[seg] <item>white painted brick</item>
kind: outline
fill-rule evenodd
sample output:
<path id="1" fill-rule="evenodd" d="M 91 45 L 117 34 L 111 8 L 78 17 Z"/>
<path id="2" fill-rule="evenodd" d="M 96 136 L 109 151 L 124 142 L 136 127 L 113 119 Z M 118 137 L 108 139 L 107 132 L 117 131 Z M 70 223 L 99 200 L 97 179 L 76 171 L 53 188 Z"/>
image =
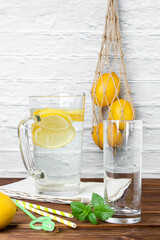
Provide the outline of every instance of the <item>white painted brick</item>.
<path id="1" fill-rule="evenodd" d="M 97 59 L 91 59 L 85 58 L 85 59 L 73 57 L 69 58 L 62 57 L 64 58 L 54 57 L 34 57 L 30 56 L 32 57 L 0 57 L 1 78 L 6 78 L 13 79 L 17 78 L 26 79 L 35 79 L 39 80 L 44 79 L 52 79 L 53 77 L 57 79 L 64 78 L 64 76 L 67 80 L 69 78 L 73 78 L 78 76 L 79 78 L 88 77 L 93 78 L 93 73 L 96 66 Z"/>
<path id="2" fill-rule="evenodd" d="M 154 31 L 152 32 L 159 30 L 159 14 L 160 2 L 157 0 L 151 2 L 150 0 L 144 1 L 146 0 L 144 0 L 140 2 L 138 0 L 134 1 L 131 0 L 127 1 L 123 0 L 118 3 L 119 9 L 120 25 L 122 32 L 123 30 L 128 31 L 134 31 L 147 32 Z"/>
<path id="3" fill-rule="evenodd" d="M 160 165 L 159 163 L 160 159 L 160 155 L 159 157 L 160 152 L 150 151 L 152 152 L 146 152 L 143 154 L 143 158 L 142 167 L 143 171 L 142 172 L 147 174 L 148 173 L 152 172 L 155 173 L 159 173 L 159 178 L 160 176 Z"/>
<path id="4" fill-rule="evenodd" d="M 28 107 L 29 101 L 28 97 L 31 96 L 39 95 L 39 96 L 43 95 L 47 96 L 50 95 L 54 95 L 63 92 L 74 92 L 76 88 L 76 84 L 73 80 L 71 85 L 71 79 L 64 79 L 62 80 L 56 79 L 52 80 L 35 81 L 29 80 L 21 81 L 1 80 L 0 82 L 1 96 L 0 103 L 6 105 L 13 105 L 11 104 L 18 105 L 27 105 Z"/>
<path id="5" fill-rule="evenodd" d="M 152 29 L 153 31 L 159 29 L 159 12 L 160 2 L 158 1 L 152 1 L 152 5 L 150 0 L 144 1 L 146 0 L 142 0 L 140 4 L 138 0 L 135 1 L 129 0 L 128 1 L 124 0 L 118 2 L 120 20 L 120 24 L 121 30 L 130 31 L 139 31 L 143 32 L 144 31 L 148 31 L 148 32 Z M 104 25 L 104 21 L 101 20 L 105 18 L 107 7 L 107 1 L 96 1 L 92 0 L 88 1 L 81 1 L 79 0 L 76 9 L 76 20 L 78 29 L 87 31 L 91 30 L 98 31 L 103 29 Z"/>
<path id="6" fill-rule="evenodd" d="M 143 128 L 143 149 L 144 151 L 147 150 L 155 151 L 156 152 L 160 151 L 160 128 L 156 127 L 158 128 Z M 160 162 L 160 154 L 157 159 L 159 159 Z M 152 158 L 151 156 L 151 160 L 152 162 Z M 159 166 L 160 166 L 160 165 L 156 165 Z M 147 170 L 147 167 L 146 168 Z"/>
<path id="7" fill-rule="evenodd" d="M 23 161 L 21 159 L 20 152 L 15 151 L 5 152 L 1 151 L 1 163 L 3 167 L 2 169 L 8 169 L 12 171 L 12 168 L 16 173 L 17 169 L 21 169 L 21 171 L 24 171 L 25 167 L 24 168 Z"/>
<path id="8" fill-rule="evenodd" d="M 0 151 L 8 152 L 9 153 L 11 151 L 17 151 L 17 152 L 19 151 L 19 147 L 18 132 L 18 128 L 16 127 L 0 127 Z M 2 156 L 1 155 L 0 160 L 2 160 Z M 9 162 L 9 159 L 8 160 Z"/>
<path id="9" fill-rule="evenodd" d="M 30 1 L 21 1 L 13 0 L 9 2 L 8 1 L 1 3 L 0 8 L 0 27 L 1 31 L 13 31 L 17 30 L 26 31 L 64 31 L 102 31 L 104 26 L 104 19 L 106 14 L 107 6 L 107 2 L 104 0 L 95 1 L 93 0 L 87 1 L 83 0 L 83 1 L 78 0 L 74 1 L 73 0 L 67 1 L 62 0 L 51 1 L 49 0 L 45 1 L 41 0 L 37 1 L 36 0 Z M 123 0 L 118 4 L 119 8 L 119 12 L 121 25 L 121 29 L 124 29 L 128 31 L 146 31 L 150 32 L 151 29 L 157 31 L 159 28 L 159 9 L 160 5 L 159 1 L 152 1 L 152 5 L 150 0 L 144 1 L 139 2 L 138 0 L 134 1 L 131 0 L 127 1 Z"/>
<path id="10" fill-rule="evenodd" d="M 68 55 L 73 55 L 73 49 L 74 39 L 73 34 L 62 33 L 62 34 L 50 34 L 26 33 L 1 33 L 0 42 L 0 55 L 11 55 L 16 56 L 14 55 L 26 56 L 30 55 L 41 56 L 43 59 L 43 56 L 50 55 L 56 55 L 54 56 L 61 55 L 61 56 Z"/>
<path id="11" fill-rule="evenodd" d="M 0 126 L 6 126 L 17 127 L 20 121 L 25 118 L 28 117 L 29 113 L 29 108 L 26 106 L 13 106 L 15 107 L 11 106 L 3 105 L 4 106 L 0 106 L 1 115 L 0 122 Z"/>
<path id="12" fill-rule="evenodd" d="M 97 58 L 85 57 L 72 57 L 68 58 L 62 57 L 64 58 L 52 57 L 20 57 L 14 56 L 16 57 L 1 57 L 0 60 L 1 78 L 4 79 L 35 79 L 40 81 L 42 79 L 60 79 L 65 77 L 66 79 L 70 78 L 71 79 L 75 78 L 88 79 L 88 81 L 92 81 L 94 78 L 94 74 L 97 63 Z M 160 63 L 160 59 L 145 59 L 141 58 L 135 59 L 137 58 L 128 59 L 130 58 L 125 58 L 125 63 L 128 75 L 128 80 L 131 81 L 136 80 L 134 81 L 142 80 L 146 81 L 147 80 L 160 80 L 160 69 L 159 67 Z"/>
<path id="13" fill-rule="evenodd" d="M 0 5 L 0 112 L 0 159 L 1 165 L 0 172 L 0 176 L 11 177 L 13 176 L 18 177 L 26 176 L 26 172 L 22 163 L 19 151 L 17 132 L 17 128 L 19 121 L 29 115 L 28 102 L 28 96 L 33 95 L 51 95 L 57 93 L 68 91 L 73 92 L 86 92 L 86 103 L 84 141 L 84 152 L 82 166 L 82 177 L 103 177 L 103 167 L 102 152 L 94 144 L 90 133 L 91 129 L 92 113 L 90 93 L 101 43 L 101 37 L 103 33 L 107 4 L 106 0 L 101 0 L 97 1 L 93 0 L 88 1 L 82 0 L 71 1 L 59 0 L 30 0 L 26 1 L 22 0 L 1 0 Z M 123 52 L 124 52 L 127 74 L 136 108 L 136 114 L 137 118 L 144 120 L 144 124 L 143 143 L 144 147 L 143 162 L 143 177 L 160 177 L 159 161 L 160 127 L 160 122 L 159 118 L 160 114 L 160 43 L 159 39 L 160 31 L 159 13 L 160 13 L 160 0 L 134 0 L 122 0 L 118 1 Z"/>
<path id="14" fill-rule="evenodd" d="M 122 37 L 121 41 L 122 43 L 122 47 L 124 50 L 124 56 L 127 58 L 137 58 L 137 59 L 141 58 L 145 59 L 144 61 L 149 58 L 159 58 L 160 52 L 160 48 L 159 33 L 157 34 L 153 34 L 152 32 L 148 33 L 142 33 L 128 32 L 124 31 L 122 32 L 121 33 Z M 75 34 L 74 41 L 74 50 L 73 48 L 74 53 L 80 56 L 85 56 L 87 52 L 87 56 L 97 57 L 99 53 L 101 45 L 102 37 L 103 32 L 99 34 L 97 33 L 81 33 Z"/>
<path id="15" fill-rule="evenodd" d="M 38 1 L 22 1 L 18 3 L 14 0 L 10 2 L 4 2 L 4 4 L 0 6 L 0 30 L 4 31 L 15 31 L 19 30 L 24 31 L 42 31 L 40 30 L 49 31 L 53 31 L 57 29 L 72 29 L 74 25 L 74 9 L 73 11 L 74 4 L 74 0 L 66 1 L 51 1 L 49 0 L 45 1 L 41 0 L 37 2 Z"/>

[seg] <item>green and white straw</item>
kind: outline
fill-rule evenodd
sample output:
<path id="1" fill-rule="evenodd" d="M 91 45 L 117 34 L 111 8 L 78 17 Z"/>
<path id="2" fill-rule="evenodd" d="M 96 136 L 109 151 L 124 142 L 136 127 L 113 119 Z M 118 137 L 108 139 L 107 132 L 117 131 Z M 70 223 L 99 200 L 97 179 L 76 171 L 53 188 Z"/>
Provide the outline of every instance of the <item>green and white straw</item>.
<path id="1" fill-rule="evenodd" d="M 61 211 L 49 208 L 34 204 L 31 203 L 18 200 L 16 200 L 17 202 L 24 205 L 25 206 L 33 207 L 33 208 L 47 212 L 55 214 L 62 216 L 68 217 L 69 218 L 73 218 L 73 215 L 70 213 L 68 213 Z"/>
<path id="2" fill-rule="evenodd" d="M 37 230 L 41 230 L 43 229 L 45 231 L 53 231 L 55 227 L 55 223 L 53 222 L 52 221 L 50 217 L 49 216 L 36 218 L 33 214 L 32 214 L 26 209 L 24 209 L 26 208 L 15 200 L 17 199 L 12 199 L 13 202 L 24 212 L 31 218 L 33 219 L 30 223 L 30 227 L 33 229 Z M 38 223 L 42 223 L 42 225 L 37 226 L 34 224 L 38 222 Z"/>
<path id="3" fill-rule="evenodd" d="M 46 212 L 40 210 L 35 208 L 28 205 L 24 205 L 23 203 L 19 202 L 19 201 L 18 199 L 18 203 L 26 209 L 27 209 L 40 215 L 48 217 L 54 220 L 55 221 L 59 222 L 73 228 L 76 228 L 77 226 L 75 223 L 68 221 L 64 219 L 58 217 Z"/>

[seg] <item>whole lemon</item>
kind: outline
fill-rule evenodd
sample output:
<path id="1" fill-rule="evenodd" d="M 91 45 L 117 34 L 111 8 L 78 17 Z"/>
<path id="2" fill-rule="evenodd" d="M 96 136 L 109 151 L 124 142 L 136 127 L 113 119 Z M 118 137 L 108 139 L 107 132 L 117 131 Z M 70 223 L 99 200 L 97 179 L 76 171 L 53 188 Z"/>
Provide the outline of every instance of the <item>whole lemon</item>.
<path id="1" fill-rule="evenodd" d="M 92 136 L 94 141 L 96 145 L 100 147 L 102 150 L 103 148 L 103 123 L 101 123 L 96 126 L 94 126 Z"/>
<path id="2" fill-rule="evenodd" d="M 108 125 L 107 132 L 107 137 L 108 145 L 113 148 L 119 147 L 122 143 L 123 142 L 123 138 L 121 133 L 119 129 L 116 128 L 118 127 L 114 124 L 112 123 Z"/>
<path id="3" fill-rule="evenodd" d="M 104 107 L 110 105 L 112 101 L 114 101 L 117 97 L 119 93 L 121 84 L 120 85 L 120 80 L 118 76 L 117 76 L 115 72 L 112 72 L 111 75 L 109 73 L 105 73 L 101 75 L 97 81 L 97 82 L 94 83 L 91 93 L 94 100 L 94 102 L 96 105 Z M 111 76 L 112 74 L 112 78 Z"/>
<path id="4" fill-rule="evenodd" d="M 109 114 L 109 119 L 112 120 L 132 120 L 133 118 L 133 111 L 130 103 L 124 99 L 121 99 L 114 101 L 111 106 L 111 110 Z M 120 123 L 119 128 L 119 129 L 123 130 L 125 127 L 124 128 L 124 123 Z"/>
<path id="5" fill-rule="evenodd" d="M 4 194 L 0 192 L 0 230 L 1 230 L 10 224 L 15 215 L 17 208 L 17 207 L 13 201 L 12 202 L 11 198 Z"/>

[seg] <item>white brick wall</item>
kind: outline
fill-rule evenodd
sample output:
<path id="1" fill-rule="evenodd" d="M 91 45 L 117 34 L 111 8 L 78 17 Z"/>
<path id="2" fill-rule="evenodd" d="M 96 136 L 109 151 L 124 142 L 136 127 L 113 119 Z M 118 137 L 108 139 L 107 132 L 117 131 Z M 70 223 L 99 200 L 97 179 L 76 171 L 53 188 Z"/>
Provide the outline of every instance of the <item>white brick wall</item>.
<path id="1" fill-rule="evenodd" d="M 51 95 L 65 90 L 85 92 L 87 96 L 86 101 L 85 129 L 84 134 L 84 154 L 82 168 L 82 176 L 89 177 L 102 177 L 102 153 L 94 144 L 90 133 L 92 116 L 91 107 L 90 91 L 101 43 L 101 37 L 103 32 L 105 16 L 107 7 L 107 0 L 71 0 L 67 1 L 63 0 L 14 0 L 10 1 L 4 0 L 0 0 L 0 104 L 0 177 L 21 177 L 27 175 L 22 163 L 19 151 L 17 135 L 17 126 L 20 120 L 29 115 L 28 106 L 28 95 Z M 160 177 L 160 60 L 160 0 L 127 0 L 120 0 L 119 5 L 120 24 L 122 37 L 122 44 L 128 76 L 137 112 L 137 118 L 144 120 L 143 169 L 143 177 Z"/>

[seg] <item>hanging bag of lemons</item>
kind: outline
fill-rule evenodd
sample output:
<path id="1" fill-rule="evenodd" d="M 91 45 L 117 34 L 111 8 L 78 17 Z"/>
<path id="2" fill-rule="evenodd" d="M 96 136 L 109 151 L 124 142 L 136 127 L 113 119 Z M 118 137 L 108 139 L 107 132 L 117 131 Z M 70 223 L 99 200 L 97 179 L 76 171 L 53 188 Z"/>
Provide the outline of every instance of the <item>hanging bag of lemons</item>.
<path id="1" fill-rule="evenodd" d="M 92 130 L 92 136 L 95 143 L 100 149 L 103 149 L 103 120 L 134 120 L 135 118 L 135 111 L 127 78 L 123 52 L 122 49 L 118 15 L 117 0 L 108 0 L 107 15 L 106 13 L 105 23 L 104 34 L 103 32 L 101 47 L 97 64 L 93 85 L 91 90 L 92 106 L 93 113 Z M 107 136 L 108 144 L 111 147 L 116 148 L 122 145 L 123 139 L 123 131 L 125 131 L 125 127 L 124 123 L 120 123 L 118 130 L 113 121 L 113 123 L 108 126 Z"/>

